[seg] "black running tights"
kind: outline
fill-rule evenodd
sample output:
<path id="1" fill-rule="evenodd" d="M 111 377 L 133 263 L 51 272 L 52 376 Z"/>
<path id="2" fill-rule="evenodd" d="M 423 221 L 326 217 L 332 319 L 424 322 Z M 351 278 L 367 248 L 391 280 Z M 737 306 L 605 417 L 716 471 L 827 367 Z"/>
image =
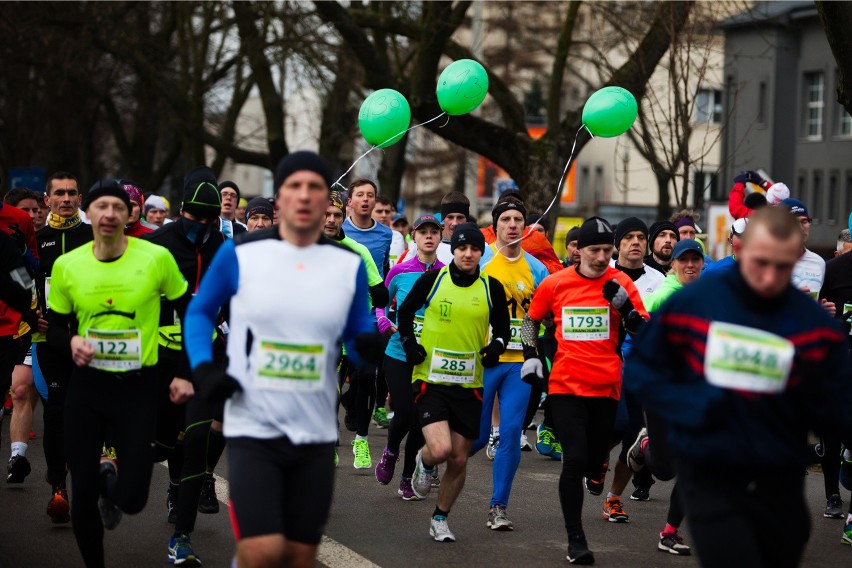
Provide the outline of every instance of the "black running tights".
<path id="1" fill-rule="evenodd" d="M 412 365 L 389 356 L 385 356 L 383 366 L 384 374 L 394 407 L 394 418 L 390 421 L 387 444 L 390 451 L 398 453 L 403 438 L 407 435 L 402 473 L 402 477 L 412 477 L 415 465 L 416 454 L 425 443 L 413 400 L 412 383 Z"/>
<path id="2" fill-rule="evenodd" d="M 99 490 L 99 465 L 103 442 L 108 429 L 118 458 L 118 474 L 107 488 L 107 497 L 125 513 L 136 514 L 143 509 L 147 501 L 153 466 L 153 443 L 155 438 L 157 377 L 155 369 L 147 368 L 140 371 L 123 373 L 107 373 L 85 368 L 75 368 L 71 376 L 66 399 L 65 420 L 65 442 L 71 474 L 72 494 L 71 514 L 73 530 L 86 567 L 97 568 L 104 566 L 103 527 L 98 508 Z"/>

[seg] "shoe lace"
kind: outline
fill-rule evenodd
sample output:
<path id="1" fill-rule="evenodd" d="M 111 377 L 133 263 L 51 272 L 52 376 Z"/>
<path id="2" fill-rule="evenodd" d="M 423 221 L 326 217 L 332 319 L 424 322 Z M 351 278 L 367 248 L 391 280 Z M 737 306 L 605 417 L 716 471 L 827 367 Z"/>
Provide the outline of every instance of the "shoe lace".
<path id="1" fill-rule="evenodd" d="M 555 441 L 551 443 L 551 447 L 552 447 L 554 452 L 558 453 L 562 453 L 562 447 L 560 442 Z"/>
<path id="2" fill-rule="evenodd" d="M 623 506 L 620 500 L 614 498 L 608 501 L 608 506 L 610 514 L 624 514 Z"/>
<path id="3" fill-rule="evenodd" d="M 367 443 L 364 441 L 359 440 L 354 442 L 355 454 L 356 458 L 361 459 L 366 459 L 369 455 L 369 449 Z"/>
<path id="4" fill-rule="evenodd" d="M 540 433 L 540 439 L 542 444 L 549 445 L 553 445 L 553 435 L 549 430 L 545 429 Z"/>

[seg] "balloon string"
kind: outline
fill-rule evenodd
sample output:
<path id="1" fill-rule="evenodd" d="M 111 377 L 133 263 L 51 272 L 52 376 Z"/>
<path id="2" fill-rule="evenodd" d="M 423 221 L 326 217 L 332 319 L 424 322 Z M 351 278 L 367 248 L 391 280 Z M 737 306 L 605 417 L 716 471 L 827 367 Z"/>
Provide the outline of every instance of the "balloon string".
<path id="1" fill-rule="evenodd" d="M 577 131 L 575 135 L 569 157 L 566 163 L 561 177 L 558 183 L 556 192 L 551 202 L 539 218 L 538 221 L 544 218 L 552 208 L 561 195 L 563 184 L 565 180 L 572 161 L 574 157 L 579 135 L 581 131 L 585 129 L 593 139 L 595 137 L 584 123 Z M 525 227 L 525 234 L 521 237 L 498 248 L 497 250 L 498 254 L 503 248 L 515 245 L 532 234 L 532 230 L 528 230 L 528 227 Z M 484 268 L 491 260 L 490 258 L 482 268 Z"/>
<path id="2" fill-rule="evenodd" d="M 350 167 L 332 184 L 332 187 L 338 186 L 345 190 L 348 189 L 339 183 L 343 178 L 349 174 L 358 162 L 369 154 L 374 150 L 395 139 L 401 137 L 412 130 L 430 123 L 446 115 L 443 111 L 442 113 L 424 122 L 416 124 L 401 132 L 393 135 L 388 139 L 377 145 L 372 146 L 354 161 Z M 449 121 L 449 115 L 447 118 L 447 124 Z M 447 125 L 445 123 L 442 127 Z"/>

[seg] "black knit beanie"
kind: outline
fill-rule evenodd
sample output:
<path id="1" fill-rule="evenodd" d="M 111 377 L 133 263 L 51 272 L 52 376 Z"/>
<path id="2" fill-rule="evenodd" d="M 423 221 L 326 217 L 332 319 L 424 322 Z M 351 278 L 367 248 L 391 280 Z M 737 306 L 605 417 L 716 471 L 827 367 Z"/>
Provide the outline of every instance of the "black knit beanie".
<path id="1" fill-rule="evenodd" d="M 234 190 L 237 195 L 236 200 L 239 201 L 241 196 L 240 190 L 238 186 L 235 182 L 228 180 L 229 181 L 224 181 L 219 184 L 218 187 L 220 193 L 225 188 L 230 188 Z"/>
<path id="2" fill-rule="evenodd" d="M 483 252 L 485 248 L 485 241 L 484 236 L 478 227 L 472 223 L 466 223 L 457 226 L 453 233 L 451 240 L 451 252 L 454 252 L 457 247 L 463 245 L 472 245 L 478 248 Z"/>
<path id="3" fill-rule="evenodd" d="M 584 221 L 579 230 L 577 240 L 577 244 L 578 250 L 587 246 L 608 244 L 611 245 L 614 243 L 614 233 L 610 224 L 607 220 L 600 217 L 590 217 Z"/>
<path id="4" fill-rule="evenodd" d="M 648 235 L 648 227 L 642 220 L 636 217 L 628 217 L 617 224 L 615 231 L 615 236 L 614 243 L 617 249 L 620 244 L 620 242 L 627 233 L 635 231 L 641 231 L 647 239 Z"/>
<path id="5" fill-rule="evenodd" d="M 295 172 L 305 170 L 314 172 L 321 176 L 324 180 L 329 190 L 334 182 L 331 177 L 330 169 L 326 160 L 314 152 L 308 151 L 297 151 L 288 155 L 281 160 L 276 168 L 275 177 L 275 191 L 277 191 L 288 177 Z"/>
<path id="6" fill-rule="evenodd" d="M 199 166 L 188 172 L 184 178 L 184 190 L 182 210 L 196 217 L 204 219 L 213 219 L 221 215 L 221 197 L 214 172 L 205 166 Z"/>
<path id="7" fill-rule="evenodd" d="M 102 196 L 112 196 L 120 199 L 126 204 L 129 213 L 131 209 L 131 204 L 130 199 L 127 193 L 124 189 L 122 180 L 116 179 L 105 179 L 97 182 L 90 188 L 83 199 L 82 208 L 85 212 L 93 202 Z"/>
<path id="8" fill-rule="evenodd" d="M 651 225 L 649 232 L 649 238 L 648 240 L 649 248 L 652 248 L 655 240 L 663 230 L 671 230 L 675 235 L 675 239 L 679 241 L 680 238 L 678 229 L 672 222 L 666 221 L 657 221 Z"/>
<path id="9" fill-rule="evenodd" d="M 507 211 L 513 210 L 515 211 L 519 211 L 525 220 L 527 213 L 525 207 L 519 202 L 515 200 L 509 200 L 507 201 L 498 202 L 494 207 L 492 211 L 492 226 L 496 231 L 497 222 L 500 216 Z"/>

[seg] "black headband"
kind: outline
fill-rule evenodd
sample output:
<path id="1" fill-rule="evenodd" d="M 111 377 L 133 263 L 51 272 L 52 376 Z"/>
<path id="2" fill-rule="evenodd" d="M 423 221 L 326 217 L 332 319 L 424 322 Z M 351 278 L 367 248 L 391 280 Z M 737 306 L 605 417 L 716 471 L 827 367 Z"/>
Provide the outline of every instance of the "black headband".
<path id="1" fill-rule="evenodd" d="M 455 213 L 459 213 L 465 216 L 466 218 L 469 217 L 469 205 L 462 203 L 446 203 L 441 205 L 441 214 L 442 220 L 445 220 L 448 215 Z"/>

